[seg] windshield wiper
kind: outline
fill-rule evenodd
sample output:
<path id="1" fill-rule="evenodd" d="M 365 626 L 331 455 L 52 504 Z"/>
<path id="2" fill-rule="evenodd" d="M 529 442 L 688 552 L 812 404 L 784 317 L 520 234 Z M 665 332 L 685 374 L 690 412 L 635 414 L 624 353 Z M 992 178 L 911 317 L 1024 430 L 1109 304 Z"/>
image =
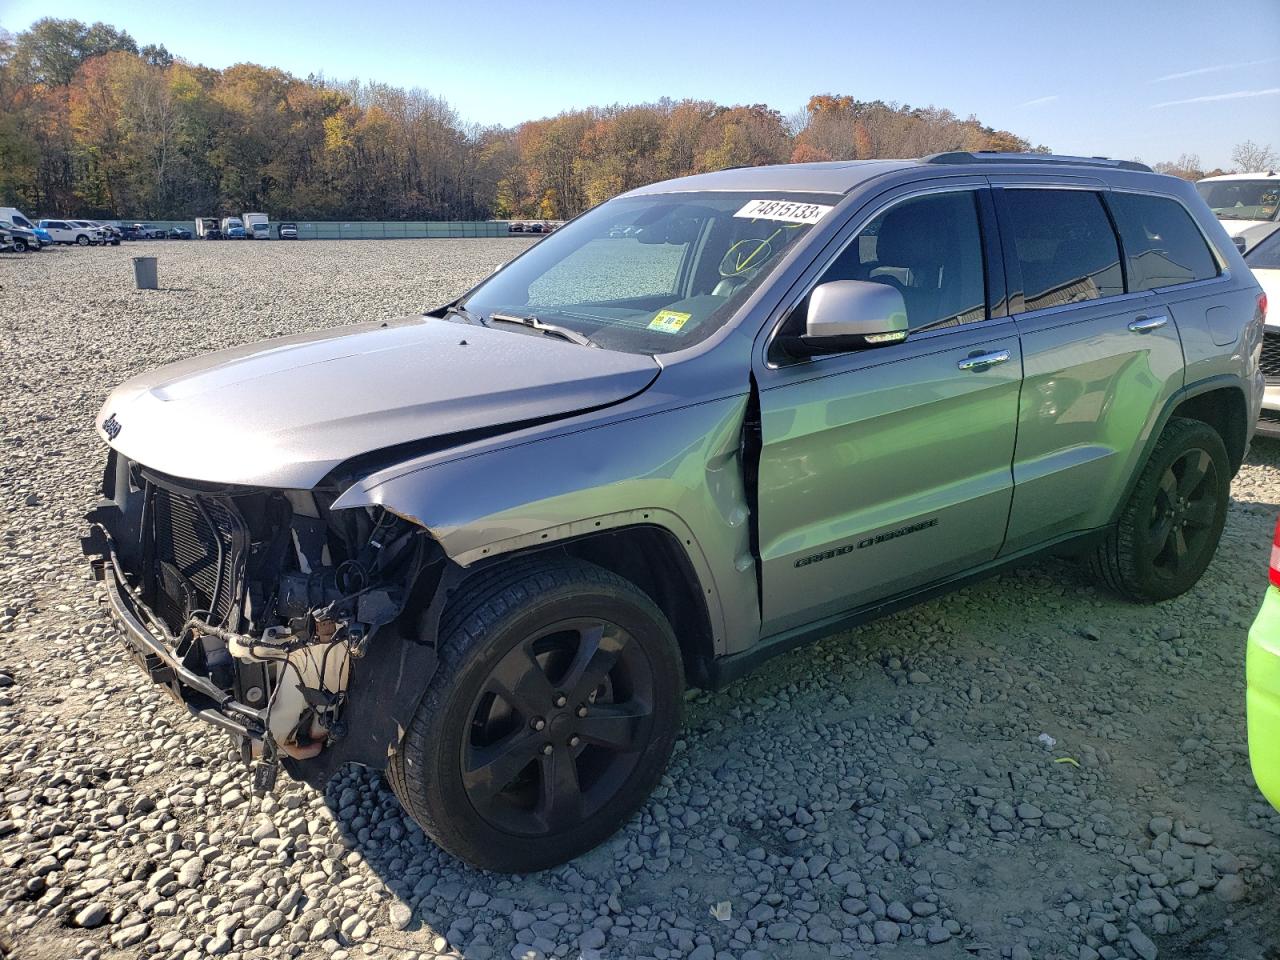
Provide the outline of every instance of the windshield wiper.
<path id="1" fill-rule="evenodd" d="M 478 314 L 473 313 L 460 304 L 453 304 L 445 309 L 445 316 L 452 314 L 459 316 L 468 322 L 477 325 L 484 326 L 488 325 L 483 318 Z"/>
<path id="2" fill-rule="evenodd" d="M 587 346 L 595 346 L 589 338 L 578 332 L 562 326 L 547 323 L 534 316 L 524 316 L 496 313 L 492 313 L 489 318 L 491 323 L 512 323 L 521 325 L 547 335 L 556 336 L 576 344 Z"/>

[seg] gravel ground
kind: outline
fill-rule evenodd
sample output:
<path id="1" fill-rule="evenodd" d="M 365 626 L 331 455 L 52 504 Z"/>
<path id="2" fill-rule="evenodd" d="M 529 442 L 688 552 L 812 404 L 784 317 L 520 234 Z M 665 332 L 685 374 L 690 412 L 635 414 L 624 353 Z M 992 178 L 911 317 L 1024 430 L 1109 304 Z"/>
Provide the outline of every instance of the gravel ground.
<path id="1" fill-rule="evenodd" d="M 1280 816 L 1264 804 L 1248 772 L 1243 709 L 1243 637 L 1263 590 L 1272 526 L 1280 505 L 1280 447 L 1259 440 L 1237 480 L 1222 549 L 1200 586 L 1158 609 L 1127 605 L 1096 589 L 1072 563 L 1047 560 L 799 651 L 718 695 L 696 694 L 670 772 L 649 804 L 613 841 L 569 866 L 523 879 L 480 874 L 439 853 L 404 815 L 379 775 L 353 769 L 320 794 L 283 779 L 274 796 L 257 800 L 220 734 L 192 720 L 140 677 L 95 598 L 76 542 L 104 460 L 90 423 L 109 387 L 136 371 L 186 355 L 267 336 L 422 309 L 458 291 L 525 246 L 523 239 L 245 244 L 161 243 L 1 257 L 0 572 L 0 932 L 18 957 L 460 957 L 912 958 L 1279 957 Z M 162 291 L 133 291 L 129 255 L 158 253 Z"/>

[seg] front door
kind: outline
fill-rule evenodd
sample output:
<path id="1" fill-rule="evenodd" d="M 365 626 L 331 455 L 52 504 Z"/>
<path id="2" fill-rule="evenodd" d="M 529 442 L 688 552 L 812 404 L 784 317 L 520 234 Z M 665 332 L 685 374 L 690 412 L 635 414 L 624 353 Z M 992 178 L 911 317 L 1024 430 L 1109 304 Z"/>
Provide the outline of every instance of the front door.
<path id="1" fill-rule="evenodd" d="M 983 241 L 983 190 L 967 188 L 890 200 L 840 253 L 819 280 L 858 279 L 888 283 L 902 292 L 911 332 L 906 342 L 813 360 L 780 360 L 759 371 L 762 446 L 758 484 L 764 634 L 771 635 L 880 600 L 995 559 L 1004 539 L 1012 493 L 1011 469 L 1023 362 L 1016 327 L 1007 317 L 993 317 L 986 269 L 993 257 Z M 803 323 L 803 300 L 785 323 Z"/>

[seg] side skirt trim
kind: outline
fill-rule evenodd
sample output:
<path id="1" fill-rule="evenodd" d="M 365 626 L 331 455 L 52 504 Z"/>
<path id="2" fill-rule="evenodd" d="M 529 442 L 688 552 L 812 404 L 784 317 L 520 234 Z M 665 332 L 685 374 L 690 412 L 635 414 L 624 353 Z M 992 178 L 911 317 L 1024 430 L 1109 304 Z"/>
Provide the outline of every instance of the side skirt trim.
<path id="1" fill-rule="evenodd" d="M 1110 528 L 1104 528 L 1069 534 L 1048 543 L 1037 545 L 1006 557 L 1001 557 L 974 569 L 891 597 L 765 638 L 747 650 L 716 659 L 709 667 L 710 690 L 719 690 L 750 673 L 765 661 L 825 636 L 866 623 L 880 617 L 935 598 L 1047 554 L 1059 552 L 1070 553 L 1085 550 L 1104 539 Z"/>

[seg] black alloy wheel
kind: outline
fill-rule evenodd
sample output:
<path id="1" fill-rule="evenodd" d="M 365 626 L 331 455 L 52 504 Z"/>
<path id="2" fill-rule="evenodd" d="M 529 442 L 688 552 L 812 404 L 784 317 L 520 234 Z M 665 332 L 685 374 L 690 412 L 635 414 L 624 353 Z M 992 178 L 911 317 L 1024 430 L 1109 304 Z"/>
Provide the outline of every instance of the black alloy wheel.
<path id="1" fill-rule="evenodd" d="M 1095 574 L 1116 591 L 1137 601 L 1159 601 L 1177 596 L 1194 586 L 1213 558 L 1225 524 L 1232 470 L 1223 440 L 1214 428 L 1200 420 L 1173 418 L 1161 434 L 1122 509 L 1117 522 L 1094 553 L 1091 563 Z"/>
<path id="2" fill-rule="evenodd" d="M 672 628 L 653 600 L 633 583 L 584 560 L 562 559 L 517 560 L 475 575 L 457 588 L 438 630 L 438 666 L 387 769 L 388 780 L 406 810 L 442 849 L 476 866 L 501 872 L 530 872 L 561 864 L 603 842 L 634 814 L 663 775 L 680 726 L 684 687 L 683 664 Z"/>
<path id="3" fill-rule="evenodd" d="M 653 671 L 647 657 L 623 627 L 593 619 L 575 618 L 547 626 L 519 642 L 492 669 L 473 702 L 461 747 L 462 783 L 475 810 L 494 827 L 520 836 L 542 836 L 562 831 L 596 814 L 630 776 L 640 759 L 637 747 L 647 741 L 653 720 Z"/>
<path id="4" fill-rule="evenodd" d="M 1199 448 L 1191 448 L 1182 453 L 1164 472 L 1153 499 L 1151 521 L 1148 531 L 1148 545 L 1154 570 L 1161 576 L 1174 580 L 1190 566 L 1196 563 L 1209 545 L 1218 505 L 1219 481 L 1213 459 L 1207 451 Z"/>

